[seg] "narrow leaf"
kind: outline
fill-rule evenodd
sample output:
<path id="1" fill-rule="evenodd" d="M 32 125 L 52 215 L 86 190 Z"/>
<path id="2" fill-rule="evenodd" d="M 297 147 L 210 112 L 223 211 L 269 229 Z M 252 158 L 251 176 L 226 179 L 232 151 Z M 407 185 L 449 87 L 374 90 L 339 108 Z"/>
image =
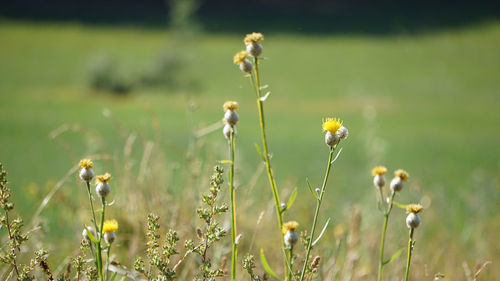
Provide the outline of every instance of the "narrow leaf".
<path id="1" fill-rule="evenodd" d="M 322 230 L 322 231 L 318 237 L 312 244 L 313 247 L 317 244 L 325 232 L 328 225 L 330 221 L 330 219 L 329 217 Z"/>
<path id="2" fill-rule="evenodd" d="M 390 264 L 393 261 L 400 256 L 404 249 L 405 248 L 402 248 L 399 250 L 394 254 L 393 254 L 391 258 L 383 262 L 383 266 L 384 265 Z"/>
<path id="3" fill-rule="evenodd" d="M 269 96 L 271 92 L 267 92 L 264 96 L 260 98 L 261 103 L 262 102 L 266 101 Z"/>
<path id="4" fill-rule="evenodd" d="M 286 207 L 284 211 L 288 210 L 291 207 L 295 200 L 298 192 L 297 188 L 295 188 L 290 197 L 288 200 Z"/>
<path id="5" fill-rule="evenodd" d="M 312 195 L 319 201 L 319 197 L 318 199 L 316 192 L 315 194 L 314 190 L 310 184 L 309 180 L 306 178 L 307 185 Z"/>
<path id="6" fill-rule="evenodd" d="M 220 162 L 218 163 L 225 164 L 230 164 L 233 162 L 230 160 L 221 160 L 217 162 Z"/>
<path id="7" fill-rule="evenodd" d="M 261 248 L 260 256 L 261 262 L 263 267 L 268 274 L 275 279 L 279 281 L 284 281 L 270 268 L 269 264 L 268 264 L 264 254 L 264 250 L 262 249 Z"/>
<path id="8" fill-rule="evenodd" d="M 340 148 L 339 152 L 337 154 L 333 160 L 332 160 L 331 164 L 333 165 L 335 161 L 336 161 L 343 149 L 344 148 Z"/>
<path id="9" fill-rule="evenodd" d="M 394 205 L 399 208 L 404 209 L 406 209 L 407 205 L 403 204 L 401 204 L 393 200 L 392 204 L 393 202 L 393 206 Z"/>
<path id="10" fill-rule="evenodd" d="M 115 271 L 111 277 L 110 277 L 109 281 L 114 281 L 115 277 L 116 279 L 117 274 Z"/>
<path id="11" fill-rule="evenodd" d="M 98 243 L 98 240 L 94 237 L 92 233 L 88 227 L 86 227 L 86 231 L 87 235 L 94 243 Z"/>
<path id="12" fill-rule="evenodd" d="M 265 161 L 265 159 L 263 155 L 262 150 L 261 150 L 259 145 L 256 143 L 254 144 L 257 151 L 260 156 L 262 161 Z"/>

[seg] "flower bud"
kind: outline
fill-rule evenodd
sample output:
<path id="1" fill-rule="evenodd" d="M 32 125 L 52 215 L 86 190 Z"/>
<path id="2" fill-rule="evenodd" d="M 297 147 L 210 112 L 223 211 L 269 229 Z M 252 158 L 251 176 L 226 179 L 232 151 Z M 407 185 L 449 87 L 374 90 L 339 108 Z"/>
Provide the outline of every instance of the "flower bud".
<path id="1" fill-rule="evenodd" d="M 403 181 L 400 177 L 396 177 L 394 178 L 393 178 L 390 184 L 390 187 L 391 191 L 396 192 L 400 192 L 402 190 L 403 186 Z"/>
<path id="2" fill-rule="evenodd" d="M 418 227 L 420 225 L 421 221 L 421 220 L 417 213 L 416 213 L 410 212 L 412 213 L 409 213 L 406 219 L 406 223 L 408 227 L 408 228 L 412 228 L 414 229 Z"/>
<path id="3" fill-rule="evenodd" d="M 235 111 L 231 110 L 227 110 L 224 115 L 224 119 L 227 124 L 232 125 L 236 125 L 239 120 L 239 116 L 238 115 Z"/>
<path id="4" fill-rule="evenodd" d="M 86 182 L 90 182 L 93 178 L 95 175 L 92 169 L 93 168 L 82 168 L 80 171 L 79 175 L 82 180 Z"/>
<path id="5" fill-rule="evenodd" d="M 255 42 L 246 45 L 246 51 L 250 56 L 257 57 L 261 55 L 263 50 L 263 48 L 261 44 Z"/>
<path id="6" fill-rule="evenodd" d="M 233 138 L 235 134 L 236 136 L 236 128 L 228 124 L 224 124 L 226 125 L 223 128 L 223 134 L 226 138 L 227 139 L 229 140 L 231 136 L 231 131 L 233 131 Z"/>
<path id="7" fill-rule="evenodd" d="M 374 177 L 373 182 L 375 186 L 375 187 L 382 188 L 384 187 L 386 183 L 385 178 L 383 175 L 377 174 Z"/>
<path id="8" fill-rule="evenodd" d="M 246 73 L 250 73 L 253 69 L 253 65 L 248 59 L 244 59 L 239 65 L 240 70 Z"/>
<path id="9" fill-rule="evenodd" d="M 99 182 L 96 186 L 96 193 L 101 197 L 106 197 L 110 192 L 110 188 L 107 182 Z"/>
<path id="10" fill-rule="evenodd" d="M 284 239 L 285 245 L 290 247 L 294 245 L 299 239 L 298 233 L 295 231 L 290 230 L 284 235 Z"/>
<path id="11" fill-rule="evenodd" d="M 346 140 L 349 135 L 348 129 L 346 127 L 342 126 L 337 130 L 337 132 L 336 133 L 340 139 L 341 140 Z"/>
<path id="12" fill-rule="evenodd" d="M 339 136 L 335 133 L 331 133 L 330 131 L 327 131 L 325 135 L 325 142 L 328 146 L 332 147 L 336 146 L 339 142 L 340 140 Z"/>
<path id="13" fill-rule="evenodd" d="M 111 244 L 115 241 L 116 237 L 115 232 L 105 232 L 103 236 L 105 241 L 107 244 Z"/>
<path id="14" fill-rule="evenodd" d="M 88 235 L 88 230 L 90 230 L 90 234 L 91 233 L 93 237 L 97 237 L 95 229 L 91 226 L 88 227 L 84 228 L 83 232 L 82 230 L 82 235 L 84 239 L 90 239 Z"/>

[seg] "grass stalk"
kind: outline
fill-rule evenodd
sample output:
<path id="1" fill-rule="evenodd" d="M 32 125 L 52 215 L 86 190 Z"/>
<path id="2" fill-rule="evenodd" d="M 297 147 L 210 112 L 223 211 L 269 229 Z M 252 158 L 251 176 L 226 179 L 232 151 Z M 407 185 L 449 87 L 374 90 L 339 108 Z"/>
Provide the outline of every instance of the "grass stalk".
<path id="1" fill-rule="evenodd" d="M 405 277 L 404 281 L 409 281 L 409 275 L 411 259 L 414 242 L 413 237 L 414 232 L 414 228 L 410 228 L 409 234 L 408 251 L 407 262 L 406 266 Z"/>
<path id="2" fill-rule="evenodd" d="M 335 147 L 330 147 L 330 152 L 324 179 L 320 192 L 319 197 L 317 200 L 316 208 L 312 226 L 311 228 L 310 237 L 307 247 L 305 258 L 301 274 L 299 281 L 303 281 L 307 267 L 308 262 L 311 249 L 312 249 L 312 245 L 314 237 L 317 221 L 319 216 L 319 212 L 324 195 L 330 171 L 332 164 L 333 154 L 335 150 Z"/>
<path id="3" fill-rule="evenodd" d="M 229 142 L 230 153 L 231 163 L 230 161 L 229 182 L 230 189 L 231 213 L 231 235 L 232 247 L 231 270 L 231 280 L 234 281 L 236 280 L 236 273 L 237 253 L 236 234 L 237 236 L 236 221 L 236 208 L 235 199 L 234 176 L 235 149 L 234 126 L 231 126 L 231 130 Z"/>
<path id="4" fill-rule="evenodd" d="M 391 195 L 388 207 L 386 210 L 384 207 L 384 220 L 382 232 L 381 236 L 380 251 L 379 262 L 378 279 L 376 280 L 381 281 L 382 279 L 383 270 L 384 264 L 384 257 L 385 241 L 388 222 L 389 216 L 391 212 L 393 205 L 393 200 L 396 192 L 392 192 Z M 381 197 L 381 203 L 383 206 L 384 202 L 384 199 L 381 190 L 381 188 L 379 188 L 380 193 Z"/>

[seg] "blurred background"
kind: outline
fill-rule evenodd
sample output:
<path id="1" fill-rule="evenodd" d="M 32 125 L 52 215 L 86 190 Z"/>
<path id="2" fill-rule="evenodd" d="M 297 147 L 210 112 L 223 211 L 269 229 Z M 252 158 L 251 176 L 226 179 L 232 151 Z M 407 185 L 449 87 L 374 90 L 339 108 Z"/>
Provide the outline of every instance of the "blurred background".
<path id="1" fill-rule="evenodd" d="M 304 230 L 310 228 L 315 202 L 306 189 L 306 177 L 315 185 L 320 185 L 328 155 L 321 130 L 323 117 L 340 117 L 350 132 L 330 181 L 322 220 L 331 217 L 334 225 L 351 225 L 352 215 L 360 220 L 359 261 L 354 280 L 373 280 L 382 218 L 378 211 L 370 170 L 375 165 L 387 165 L 390 178 L 394 170 L 401 167 L 411 173 L 409 182 L 397 200 L 402 203 L 419 202 L 426 208 L 416 237 L 415 280 L 431 280 L 438 271 L 449 280 L 468 280 L 467 270 L 487 260 L 494 263 L 483 272 L 480 280 L 494 280 L 500 273 L 497 234 L 500 229 L 500 39 L 500 4 L 496 1 L 318 1 L 282 0 L 264 1 L 195 0 L 23 1 L 6 1 L 0 5 L 0 160 L 8 171 L 17 211 L 29 227 L 36 228 L 34 244 L 52 250 L 50 260 L 61 268 L 78 247 L 82 225 L 89 222 L 85 189 L 77 178 L 75 166 L 82 157 L 94 157 L 97 173 L 112 172 L 116 215 L 120 222 L 121 242 L 117 261 L 130 266 L 134 261 L 126 258 L 142 252 L 145 218 L 149 211 L 159 212 L 165 225 L 177 228 L 186 237 L 193 237 L 193 225 L 199 223 L 194 212 L 200 193 L 207 189 L 209 175 L 216 162 L 227 158 L 227 144 L 221 133 L 222 103 L 228 99 L 240 102 L 237 147 L 237 176 L 242 210 L 239 220 L 250 237 L 256 237 L 256 245 L 247 241 L 245 250 L 254 253 L 272 243 L 265 230 L 269 229 L 279 239 L 274 224 L 271 194 L 255 145 L 260 143 L 257 109 L 249 80 L 231 61 L 234 54 L 244 48 L 243 38 L 246 33 L 261 32 L 265 35 L 262 79 L 272 93 L 265 105 L 272 160 L 283 199 L 297 187 L 300 198 L 285 218 L 299 221 Z M 407 236 L 403 210 L 390 219 L 389 253 L 405 246 Z M 404 259 L 399 257 L 388 277 L 402 275 Z M 328 258 L 332 250 L 327 243 L 320 251 Z M 330 226 L 328 242 L 338 239 Z M 266 195 L 267 200 L 254 200 L 255 194 Z M 322 278 L 329 275 L 326 262 Z"/>

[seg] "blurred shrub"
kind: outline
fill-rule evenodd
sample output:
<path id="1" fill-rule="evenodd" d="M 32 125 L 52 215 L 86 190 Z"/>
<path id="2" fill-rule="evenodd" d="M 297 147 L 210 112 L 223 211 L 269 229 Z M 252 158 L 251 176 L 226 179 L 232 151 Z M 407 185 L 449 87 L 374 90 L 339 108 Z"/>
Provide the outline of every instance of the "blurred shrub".
<path id="1" fill-rule="evenodd" d="M 108 92 L 113 94 L 122 95 L 130 93 L 134 87 L 135 83 L 131 75 L 128 75 L 119 69 L 117 63 L 113 59 L 108 56 L 101 55 L 91 60 L 88 72 L 88 83 L 91 88 L 98 91 Z"/>

